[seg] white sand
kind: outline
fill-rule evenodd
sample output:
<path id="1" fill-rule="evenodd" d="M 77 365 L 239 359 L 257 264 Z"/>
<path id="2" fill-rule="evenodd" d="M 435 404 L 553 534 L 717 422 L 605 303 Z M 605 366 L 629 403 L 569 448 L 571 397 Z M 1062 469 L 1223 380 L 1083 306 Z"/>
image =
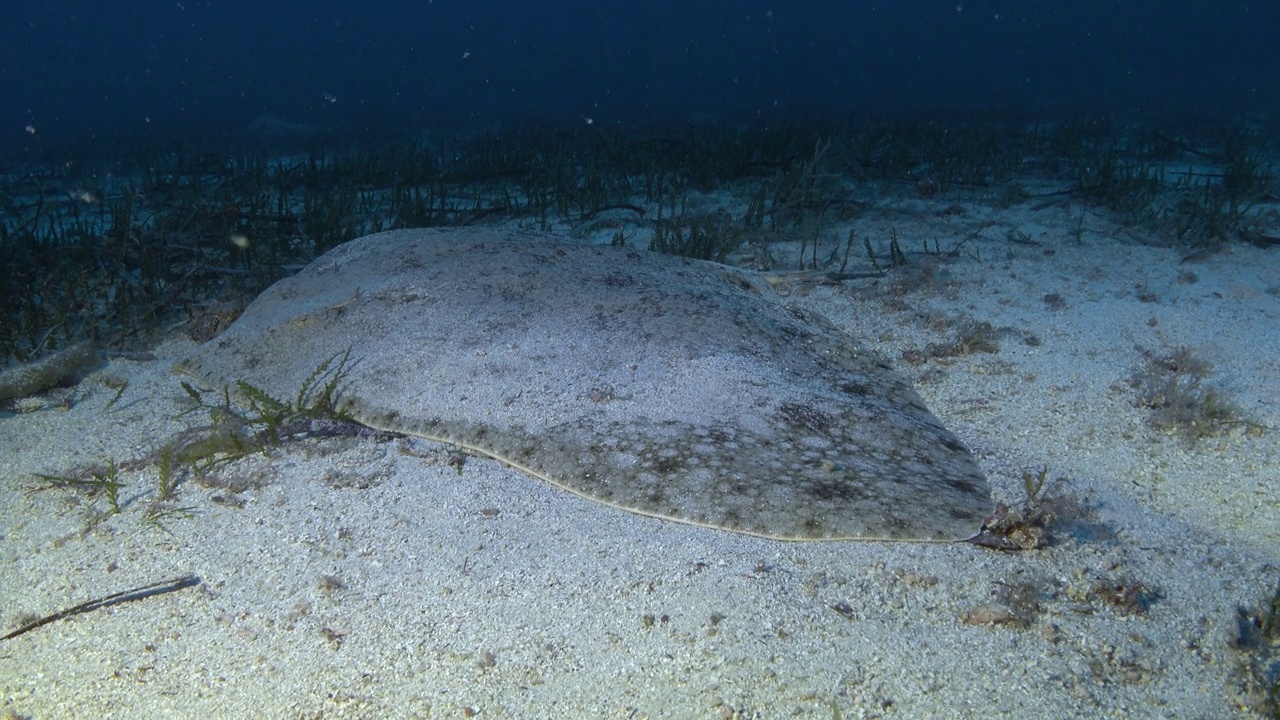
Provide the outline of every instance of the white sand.
<path id="1" fill-rule="evenodd" d="M 126 509 L 83 535 L 84 515 L 56 491 L 28 494 L 35 472 L 67 472 L 78 462 L 139 458 L 200 416 L 177 418 L 186 397 L 167 366 L 189 345 L 178 339 L 157 348 L 155 362 L 115 360 L 74 389 L 76 405 L 0 418 L 4 502 L 0 509 L 0 606 L 6 626 L 105 594 L 193 572 L 202 585 L 61 620 L 0 644 L 0 692 L 9 709 L 22 717 L 521 718 L 894 718 L 1220 718 L 1241 716 L 1240 653 L 1232 648 L 1237 606 L 1257 606 L 1280 576 L 1280 432 L 1211 438 L 1194 445 L 1148 428 L 1125 379 L 1144 362 L 1138 347 L 1161 353 L 1184 344 L 1215 365 L 1213 381 L 1262 425 L 1280 429 L 1276 396 L 1280 340 L 1277 253 L 1232 245 L 1202 262 L 1180 264 L 1180 251 L 1143 246 L 1096 214 L 1086 213 L 1080 241 L 1073 234 L 1081 211 L 969 208 L 962 216 L 939 216 L 942 205 L 896 200 L 855 225 L 882 248 L 892 227 L 909 253 L 936 237 L 944 250 L 977 231 L 956 259 L 915 256 L 913 268 L 841 287 L 792 285 L 787 299 L 825 314 L 886 354 L 916 380 L 929 405 L 978 455 L 1000 501 L 1022 500 L 1021 473 L 1048 465 L 1051 478 L 1069 477 L 1054 490 L 1090 510 L 1050 548 L 1010 555 L 973 546 L 866 543 L 788 544 L 648 519 L 575 498 L 494 463 L 471 457 L 458 476 L 441 447 L 413 440 L 332 439 L 289 443 L 269 457 L 249 457 L 221 472 L 253 482 L 240 509 L 210 500 L 226 492 L 187 483 L 180 496 L 196 513 L 157 529 L 141 519 L 156 470 L 124 473 Z M 948 340 L 963 317 L 1005 328 L 999 352 L 909 365 L 901 353 Z M 964 623 L 1008 608 L 1008 587 L 1034 587 L 1041 607 L 1027 626 Z M 1139 582 L 1157 595 L 1143 616 L 1086 595 L 1091 587 Z M 109 410 L 108 376 L 130 380 L 122 399 Z M 1058 292 L 1067 307 L 1051 310 L 1042 297 Z M 1038 245 L 1008 242 L 1015 227 Z"/>

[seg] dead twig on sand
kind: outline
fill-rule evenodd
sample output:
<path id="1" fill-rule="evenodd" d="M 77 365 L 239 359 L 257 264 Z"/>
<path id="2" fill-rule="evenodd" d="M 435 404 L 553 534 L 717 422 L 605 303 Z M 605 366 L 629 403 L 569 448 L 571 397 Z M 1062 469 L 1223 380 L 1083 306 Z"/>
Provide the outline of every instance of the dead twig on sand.
<path id="1" fill-rule="evenodd" d="M 97 598 L 26 623 L 17 629 L 1 637 L 0 641 L 8 640 L 40 627 L 64 618 L 135 600 L 176 591 L 199 584 L 201 580 L 197 575 L 187 575 L 181 577 L 128 590 Z"/>

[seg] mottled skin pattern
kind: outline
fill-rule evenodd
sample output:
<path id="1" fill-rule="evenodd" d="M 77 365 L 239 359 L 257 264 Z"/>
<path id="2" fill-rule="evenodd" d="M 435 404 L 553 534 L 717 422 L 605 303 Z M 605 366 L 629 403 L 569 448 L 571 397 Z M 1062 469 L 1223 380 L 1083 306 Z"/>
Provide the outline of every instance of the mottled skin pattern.
<path id="1" fill-rule="evenodd" d="M 991 508 L 987 483 L 966 447 L 932 415 L 906 381 L 879 356 L 821 317 L 786 308 L 763 281 L 748 273 L 711 263 L 614 247 L 590 246 L 551 236 L 483 228 L 386 232 L 344 244 L 262 294 L 228 330 L 179 363 L 178 369 L 220 388 L 242 379 L 277 396 L 291 397 L 313 368 L 336 353 L 352 350 L 340 398 L 341 408 L 366 425 L 454 443 L 488 455 L 581 496 L 645 515 L 784 540 L 882 539 L 944 542 L 971 537 Z"/>

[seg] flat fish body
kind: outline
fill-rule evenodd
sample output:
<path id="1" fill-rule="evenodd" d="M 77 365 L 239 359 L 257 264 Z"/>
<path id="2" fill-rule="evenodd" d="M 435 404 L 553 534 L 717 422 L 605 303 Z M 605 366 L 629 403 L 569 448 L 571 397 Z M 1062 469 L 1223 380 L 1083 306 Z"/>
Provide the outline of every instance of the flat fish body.
<path id="1" fill-rule="evenodd" d="M 932 414 L 909 384 L 878 355 L 823 318 L 788 308 L 753 274 L 713 263 L 611 246 L 591 246 L 544 234 L 471 228 L 396 231 L 364 237 L 338 247 L 263 293 L 225 333 L 197 349 L 176 368 L 219 388 L 244 381 L 278 398 L 290 398 L 323 361 L 351 350 L 339 394 L 340 408 L 365 425 L 452 443 L 491 456 L 580 496 L 645 515 L 777 539 L 953 541 L 972 537 L 991 510 L 989 486 L 967 447 Z"/>

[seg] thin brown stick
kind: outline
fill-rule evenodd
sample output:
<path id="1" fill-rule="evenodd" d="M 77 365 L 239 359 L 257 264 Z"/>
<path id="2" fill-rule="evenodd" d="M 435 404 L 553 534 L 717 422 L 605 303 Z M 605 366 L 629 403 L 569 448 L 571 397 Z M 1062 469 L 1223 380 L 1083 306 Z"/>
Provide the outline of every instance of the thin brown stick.
<path id="1" fill-rule="evenodd" d="M 201 583 L 201 579 L 195 575 L 187 575 L 181 577 L 131 589 L 91 600 L 30 622 L 0 638 L 0 641 L 8 640 L 40 627 L 65 618 L 126 602 L 175 591 Z"/>

